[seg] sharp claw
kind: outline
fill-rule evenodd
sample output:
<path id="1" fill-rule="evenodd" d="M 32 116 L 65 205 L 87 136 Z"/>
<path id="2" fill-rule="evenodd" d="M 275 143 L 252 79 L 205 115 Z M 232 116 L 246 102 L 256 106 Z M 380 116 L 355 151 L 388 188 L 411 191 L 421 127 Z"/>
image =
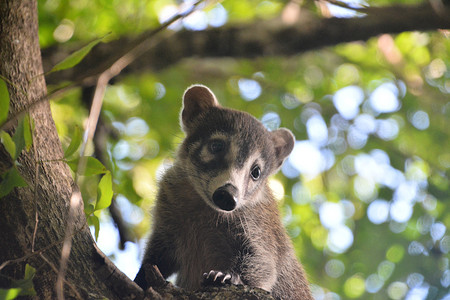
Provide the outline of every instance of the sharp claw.
<path id="1" fill-rule="evenodd" d="M 231 274 L 220 272 L 222 271 L 217 271 L 211 270 L 211 271 L 203 273 L 204 284 L 222 284 L 231 283 L 232 278 Z"/>
<path id="2" fill-rule="evenodd" d="M 222 282 L 223 283 L 229 282 L 231 279 L 231 275 L 230 274 L 226 274 L 223 279 Z"/>
<path id="3" fill-rule="evenodd" d="M 206 278 L 209 279 L 214 276 L 215 271 L 211 270 L 208 274 Z"/>
<path id="4" fill-rule="evenodd" d="M 225 275 L 223 273 L 219 271 L 219 273 L 218 271 L 214 278 L 214 281 L 217 281 L 219 277 L 221 277 Z"/>

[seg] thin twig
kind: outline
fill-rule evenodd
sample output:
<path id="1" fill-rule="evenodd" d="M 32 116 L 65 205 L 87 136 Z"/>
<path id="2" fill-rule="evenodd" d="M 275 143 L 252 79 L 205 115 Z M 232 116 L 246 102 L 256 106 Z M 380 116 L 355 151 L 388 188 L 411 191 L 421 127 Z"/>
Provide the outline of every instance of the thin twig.
<path id="1" fill-rule="evenodd" d="M 443 1 L 441 0 L 429 0 L 430 6 L 432 7 L 436 14 L 437 14 L 442 17 L 447 16 L 445 15 L 449 13 L 449 9 L 447 9 Z"/>
<path id="2" fill-rule="evenodd" d="M 31 257 L 36 255 L 42 252 L 47 250 L 52 247 L 56 245 L 52 244 L 44 248 L 28 254 L 16 259 L 8 260 L 4 261 L 0 266 L 0 271 L 5 267 L 10 264 L 15 263 L 19 263 L 26 260 Z"/>
<path id="3" fill-rule="evenodd" d="M 5 267 L 10 264 L 17 263 L 19 263 L 28 259 L 29 258 L 44 252 L 55 246 L 63 243 L 65 239 L 61 239 L 61 240 L 56 241 L 45 247 L 25 255 L 19 258 L 5 261 L 0 265 L 0 271 Z M 87 224 L 82 224 L 84 225 L 74 231 L 73 236 L 82 231 Z"/>
<path id="4" fill-rule="evenodd" d="M 2 124 L 0 126 L 0 131 L 9 129 L 9 127 L 13 126 L 13 122 L 18 119 L 24 115 L 37 105 L 41 103 L 49 100 L 62 94 L 68 90 L 77 86 L 77 83 L 74 83 L 67 86 L 57 89 L 49 94 L 47 94 L 35 100 L 34 102 L 23 108 L 17 112 L 6 121 Z"/>
<path id="5" fill-rule="evenodd" d="M 31 115 L 30 116 L 29 121 L 29 125 L 31 129 L 33 148 L 34 157 L 35 165 L 35 175 L 34 190 L 33 201 L 34 199 L 35 217 L 35 225 L 32 238 L 31 252 L 34 252 L 35 240 L 36 238 L 39 219 L 37 200 L 37 196 L 39 171 L 39 161 L 37 149 L 36 144 L 36 139 L 32 124 L 33 123 Z"/>
<path id="6" fill-rule="evenodd" d="M 75 287 L 68 281 L 64 279 L 64 283 L 72 290 L 75 295 L 77 299 L 83 300 L 83 299 Z M 41 253 L 39 253 L 40 257 L 45 261 L 56 274 L 58 274 L 58 269 Z"/>
<path id="7" fill-rule="evenodd" d="M 75 221 L 74 223 L 75 212 L 84 205 L 81 198 L 81 193 L 78 188 L 76 184 L 73 184 L 72 189 L 72 193 L 70 201 L 69 209 L 65 231 L 65 235 L 61 252 L 61 256 L 59 270 L 57 274 L 56 288 L 57 298 L 62 300 L 64 297 L 63 288 L 63 284 L 65 281 L 65 275 L 71 249 L 73 232 Z"/>
<path id="8" fill-rule="evenodd" d="M 111 79 L 119 74 L 126 67 L 130 64 L 138 57 L 145 53 L 152 45 L 148 42 L 153 36 L 162 31 L 178 20 L 187 16 L 193 12 L 197 6 L 198 6 L 205 0 L 199 0 L 191 6 L 189 10 L 183 13 L 178 14 L 173 17 L 156 29 L 144 34 L 138 39 L 136 44 L 133 48 L 118 59 L 107 69 L 99 76 L 93 98 L 91 109 L 83 142 L 80 152 L 80 156 L 83 157 L 86 144 L 88 140 L 92 139 L 95 131 L 103 100 L 107 85 Z M 78 170 L 83 170 L 82 162 L 81 158 Z"/>
<path id="9" fill-rule="evenodd" d="M 5 82 L 6 83 L 7 83 L 13 87 L 19 92 L 23 95 L 26 96 L 28 96 L 27 92 L 22 88 L 17 85 L 6 77 L 0 74 L 0 79 L 4 80 Z"/>

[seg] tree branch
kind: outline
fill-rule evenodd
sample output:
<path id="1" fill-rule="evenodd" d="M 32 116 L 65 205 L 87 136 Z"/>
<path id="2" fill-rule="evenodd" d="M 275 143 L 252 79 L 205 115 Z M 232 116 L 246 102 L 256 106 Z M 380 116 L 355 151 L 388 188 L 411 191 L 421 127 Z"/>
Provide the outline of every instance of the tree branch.
<path id="1" fill-rule="evenodd" d="M 192 57 L 225 57 L 248 58 L 267 56 L 295 55 L 306 51 L 353 41 L 363 41 L 375 36 L 386 33 L 398 33 L 406 31 L 426 31 L 450 28 L 450 9 L 448 5 L 443 7 L 438 11 L 428 3 L 417 5 L 395 5 L 383 7 L 372 7 L 364 8 L 360 11 L 365 13 L 365 17 L 345 18 L 319 18 L 306 13 L 302 14 L 298 23 L 291 25 L 284 25 L 281 20 L 262 21 L 251 24 L 227 26 L 219 28 L 211 28 L 204 31 L 180 31 L 170 35 L 154 37 L 152 41 L 153 46 L 144 53 L 140 53 L 136 60 L 128 66 L 125 72 L 137 72 L 147 70 L 160 70 L 185 58 Z M 51 84 L 58 84 L 64 81 L 74 81 L 84 85 L 94 85 L 99 75 L 111 66 L 111 62 L 123 55 L 128 51 L 124 45 L 134 45 L 137 41 L 125 37 L 107 44 L 99 44 L 92 51 L 79 65 L 72 69 L 51 74 L 47 78 L 47 82 Z M 43 50 L 44 66 L 47 70 L 64 56 L 65 49 L 59 47 Z"/>

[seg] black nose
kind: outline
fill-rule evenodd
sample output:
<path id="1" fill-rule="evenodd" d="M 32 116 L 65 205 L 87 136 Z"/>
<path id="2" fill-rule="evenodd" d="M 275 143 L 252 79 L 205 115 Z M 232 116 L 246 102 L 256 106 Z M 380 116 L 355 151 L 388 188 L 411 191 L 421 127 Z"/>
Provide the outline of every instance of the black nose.
<path id="1" fill-rule="evenodd" d="M 215 205 L 221 209 L 227 211 L 231 211 L 236 208 L 237 202 L 237 189 L 231 184 L 227 184 L 223 186 L 218 188 L 214 193 L 212 198 Z"/>

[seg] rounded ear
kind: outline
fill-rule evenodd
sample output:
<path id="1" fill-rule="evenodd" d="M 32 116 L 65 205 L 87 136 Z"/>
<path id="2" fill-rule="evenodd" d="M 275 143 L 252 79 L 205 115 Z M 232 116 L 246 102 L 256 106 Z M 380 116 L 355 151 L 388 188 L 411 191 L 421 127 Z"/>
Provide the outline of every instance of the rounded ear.
<path id="1" fill-rule="evenodd" d="M 181 125 L 184 131 L 188 128 L 190 123 L 201 113 L 206 110 L 212 107 L 219 106 L 219 104 L 215 96 L 211 90 L 207 87 L 203 85 L 193 85 L 186 90 L 183 96 L 183 106 L 181 114 Z"/>
<path id="2" fill-rule="evenodd" d="M 276 159 L 276 169 L 280 168 L 286 158 L 292 151 L 294 146 L 295 140 L 294 136 L 289 129 L 281 128 L 280 129 L 270 132 L 273 143 L 275 149 Z"/>

